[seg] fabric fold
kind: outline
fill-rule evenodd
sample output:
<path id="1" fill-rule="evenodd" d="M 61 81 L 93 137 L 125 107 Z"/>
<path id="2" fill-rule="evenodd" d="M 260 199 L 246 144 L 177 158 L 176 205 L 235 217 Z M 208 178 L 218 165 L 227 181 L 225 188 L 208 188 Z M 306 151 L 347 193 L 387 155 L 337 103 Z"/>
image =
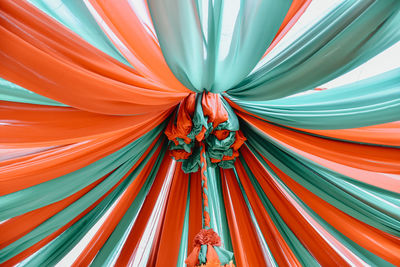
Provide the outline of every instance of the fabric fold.
<path id="1" fill-rule="evenodd" d="M 397 28 L 400 21 L 400 3 L 396 1 L 388 1 L 384 0 L 355 2 L 351 0 L 346 0 L 339 4 L 313 25 L 305 29 L 299 37 L 291 41 L 289 45 L 268 59 L 265 64 L 234 87 L 229 90 L 228 94 L 241 100 L 268 100 L 281 98 L 319 86 L 353 69 L 386 49 L 400 40 L 400 34 Z"/>

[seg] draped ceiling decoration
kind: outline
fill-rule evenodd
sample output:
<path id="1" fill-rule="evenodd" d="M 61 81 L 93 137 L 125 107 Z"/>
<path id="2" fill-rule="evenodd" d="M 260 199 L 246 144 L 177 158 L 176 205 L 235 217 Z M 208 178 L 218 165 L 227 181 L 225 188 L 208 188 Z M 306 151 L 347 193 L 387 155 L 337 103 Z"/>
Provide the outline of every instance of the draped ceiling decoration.
<path id="1" fill-rule="evenodd" d="M 301 17 L 312 0 L 260 0 L 238 1 L 237 15 L 227 12 L 228 1 L 145 0 L 90 0 L 74 1 L 52 0 L 2 0 L 0 4 L 0 160 L 0 266 L 52 266 L 59 262 L 76 246 L 80 247 L 72 266 L 183 266 L 281 266 L 400 266 L 400 68 L 337 88 L 311 90 L 357 67 L 400 40 L 400 0 L 343 0 L 284 46 L 280 41 Z M 228 39 L 224 31 L 226 23 L 233 27 Z"/>

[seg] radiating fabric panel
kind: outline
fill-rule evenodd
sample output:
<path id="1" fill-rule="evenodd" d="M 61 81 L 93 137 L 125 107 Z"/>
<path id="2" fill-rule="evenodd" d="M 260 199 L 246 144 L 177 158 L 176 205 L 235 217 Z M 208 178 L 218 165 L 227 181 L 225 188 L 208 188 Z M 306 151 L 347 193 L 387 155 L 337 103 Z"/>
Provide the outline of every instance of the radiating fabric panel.
<path id="1" fill-rule="evenodd" d="M 208 13 L 203 15 L 202 8 L 203 1 L 181 1 L 148 1 L 150 12 L 161 48 L 168 64 L 178 79 L 187 87 L 196 92 L 205 90 L 217 93 L 225 91 L 246 77 L 262 56 L 275 36 L 291 4 L 291 1 L 244 1 L 240 1 L 239 11 L 234 23 L 233 32 L 228 50 L 227 55 L 220 55 L 221 29 L 224 18 L 223 12 L 226 4 L 221 1 L 208 1 Z M 202 27 L 202 21 L 207 16 L 206 26 Z"/>
<path id="2" fill-rule="evenodd" d="M 127 1 L 104 1 L 100 0 L 92 1 L 93 0 L 84 2 L 95 17 L 97 21 L 109 38 L 135 69 L 143 76 L 157 84 L 183 91 L 187 90 L 175 77 L 167 65 L 162 54 L 159 44 L 153 33 L 146 24 L 142 22 L 135 10 L 135 3 Z M 140 0 L 145 5 L 145 1 Z M 136 0 L 136 5 L 140 2 Z"/>
<path id="3" fill-rule="evenodd" d="M 138 175 L 147 177 L 142 169 L 146 165 L 149 170 L 155 165 L 151 163 L 146 164 L 151 155 L 154 159 L 158 158 L 159 153 L 156 153 L 156 148 L 160 146 L 154 146 L 149 156 L 145 157 L 146 161 L 142 159 L 138 160 L 143 153 L 134 158 L 127 160 L 123 163 L 114 171 L 110 173 L 106 179 L 93 189 L 82 197 L 58 213 L 50 219 L 41 224 L 30 232 L 9 245 L 2 249 L 1 254 L 1 261 L 8 260 L 48 235 L 53 233 L 68 221 L 66 218 L 73 218 L 92 206 L 99 197 L 115 189 L 123 181 L 128 177 L 134 178 Z M 53 180 L 55 184 L 61 182 L 66 178 L 63 177 Z M 37 191 L 37 195 L 40 190 L 37 186 L 31 189 Z M 130 187 L 134 187 L 135 183 L 130 183 Z M 3 199 L 10 197 L 10 195 L 4 197 L 1 202 L 4 203 Z M 91 181 L 83 181 L 80 183 L 87 183 Z M 8 207 L 8 212 L 11 212 L 10 207 Z M 35 208 L 39 208 L 41 207 L 36 205 Z M 48 186 L 50 185 L 44 184 L 42 186 Z M 68 196 L 68 194 L 64 194 L 64 196 Z M 3 211 L 2 214 L 6 214 Z"/>
<path id="4" fill-rule="evenodd" d="M 152 142 L 160 128 L 160 127 L 121 149 L 91 164 L 76 171 L 31 187 L 9 194 L 2 196 L 1 205 L 1 220 L 10 218 L 50 204 L 60 200 L 80 190 L 91 183 L 113 171 L 117 166 L 121 169 L 127 168 L 140 158 L 146 149 Z M 43 192 L 47 193 L 41 197 L 37 196 Z M 79 178 L 83 176 L 88 178 L 84 179 Z M 133 151 L 137 152 L 132 156 Z"/>
<path id="5" fill-rule="evenodd" d="M 301 17 L 307 9 L 310 4 L 311 4 L 312 0 L 294 0 L 291 5 L 275 37 L 264 54 L 263 58 L 264 57 L 276 46 L 289 31 L 296 23 Z"/>
<path id="6" fill-rule="evenodd" d="M 209 201 L 211 217 L 211 224 L 213 229 L 218 233 L 222 240 L 223 245 L 227 250 L 232 251 L 232 241 L 229 233 L 229 229 L 227 219 L 227 214 L 225 208 L 225 204 L 223 196 L 222 181 L 222 175 L 219 169 L 209 168 L 207 169 L 209 177 L 208 181 L 209 191 Z"/>
<path id="7" fill-rule="evenodd" d="M 246 194 L 255 217 L 259 225 L 261 233 L 266 241 L 267 246 L 266 250 L 269 251 L 270 264 L 275 266 L 280 265 L 301 266 L 300 263 L 310 265 L 315 265 L 316 263 L 303 246 L 297 246 L 297 248 L 293 246 L 289 238 L 290 236 L 295 241 L 293 233 L 286 229 L 286 232 L 282 227 L 286 225 L 283 223 L 279 223 L 276 213 L 272 207 L 268 207 L 269 201 L 265 198 L 257 196 L 257 192 L 261 189 L 252 184 L 251 180 L 254 176 L 247 166 L 244 160 L 241 158 L 240 164 L 236 163 L 235 169 L 236 169 L 241 184 L 243 188 L 243 194 Z M 298 248 L 301 248 L 302 256 L 299 257 L 298 252 Z"/>
<path id="8" fill-rule="evenodd" d="M 187 93 L 175 89 L 162 87 L 155 85 L 141 76 L 133 69 L 111 58 L 85 42 L 62 26 L 54 23 L 52 19 L 23 1 L 14 2 L 6 1 L 2 6 L 1 13 L 3 17 L 0 29 L 2 36 L 0 75 L 4 78 L 29 90 L 71 106 L 85 110 L 104 114 L 131 115 L 168 109 L 178 102 Z"/>
<path id="9" fill-rule="evenodd" d="M 61 106 L 65 106 L 64 104 L 60 103 L 49 98 L 44 97 L 28 90 L 10 82 L 6 80 L 0 78 L 0 101 L 7 101 L 27 103 L 33 104 L 44 105 Z"/>
<path id="10" fill-rule="evenodd" d="M 165 179 L 170 176 L 169 170 L 173 170 L 172 176 L 176 169 L 174 163 L 170 157 L 164 157 L 164 158 L 153 184 L 150 189 L 147 195 L 140 211 L 130 230 L 129 234 L 127 235 L 126 240 L 121 249 L 120 255 L 116 261 L 116 265 L 129 263 L 132 264 L 135 262 L 135 256 L 139 256 L 139 247 L 141 240 L 145 240 L 151 244 L 153 240 L 149 240 L 147 236 L 144 236 L 144 232 L 148 226 L 150 226 L 149 221 L 154 211 L 153 209 L 157 203 L 157 200 L 163 196 L 163 187 L 169 190 L 171 183 L 171 179 Z"/>
<path id="11" fill-rule="evenodd" d="M 240 266 L 244 266 L 248 264 L 252 266 L 265 266 L 267 263 L 259 238 L 256 232 L 255 226 L 251 223 L 251 219 L 249 215 L 249 211 L 246 206 L 245 201 L 242 196 L 234 174 L 232 170 L 224 170 L 222 177 L 224 200 L 226 207 L 227 216 L 232 242 L 233 248 L 235 252 L 235 257 L 236 263 Z"/>
<path id="12" fill-rule="evenodd" d="M 305 30 L 303 34 L 293 41 L 280 53 L 271 58 L 260 68 L 230 90 L 229 94 L 242 100 L 265 100 L 276 99 L 314 88 L 347 72 L 373 57 L 400 40 L 400 34 L 397 28 L 400 21 L 400 3 L 396 1 L 357 1 L 347 0 L 342 2 L 324 17 L 313 25 Z"/>
<path id="13" fill-rule="evenodd" d="M 392 121 L 392 122 L 356 128 L 352 128 L 323 130 L 306 129 L 300 128 L 282 126 L 286 128 L 290 128 L 294 130 L 299 132 L 303 132 L 318 136 L 322 136 L 326 138 L 333 139 L 338 139 L 356 143 L 371 144 L 387 146 L 400 147 L 399 121 Z M 242 116 L 246 116 L 246 114 L 258 119 L 265 121 L 268 121 L 264 119 L 245 110 L 234 102 L 226 98 L 229 103 L 236 111 L 237 115 Z"/>
<path id="14" fill-rule="evenodd" d="M 92 262 L 95 266 L 97 262 L 103 264 L 109 265 L 113 262 L 115 255 L 119 251 L 123 244 L 125 236 L 129 230 L 134 219 L 138 213 L 143 203 L 144 199 L 154 180 L 158 171 L 165 152 L 166 151 L 165 146 L 159 146 L 154 154 L 159 156 L 153 157 L 148 163 L 146 170 L 142 170 L 137 178 L 127 188 L 105 222 L 96 233 L 94 237 L 91 241 L 81 253 L 79 258 L 73 263 L 76 265 L 86 265 Z"/>
<path id="15" fill-rule="evenodd" d="M 127 61 L 113 45 L 106 35 L 101 29 L 100 25 L 98 25 L 83 1 L 47 0 L 30 0 L 28 1 L 44 12 L 61 23 L 80 36 L 85 40 L 102 51 L 123 63 L 130 65 Z"/>
<path id="16" fill-rule="evenodd" d="M 176 171 L 174 175 L 171 186 L 171 190 L 167 200 L 165 214 L 161 221 L 162 225 L 160 229 L 160 238 L 158 247 L 156 249 L 157 256 L 154 262 L 155 266 L 160 266 L 166 262 L 171 262 L 172 266 L 178 264 L 179 254 L 179 248 L 181 244 L 182 232 L 184 229 L 184 222 L 188 192 L 188 175 L 183 173 L 184 172 Z M 181 164 L 177 164 L 177 168 L 179 168 Z"/>
<path id="17" fill-rule="evenodd" d="M 345 129 L 339 130 L 304 130 L 312 134 L 338 139 L 361 143 L 382 145 L 400 147 L 400 121 L 395 121 L 389 123 L 374 125 L 366 127 Z"/>
<path id="18" fill-rule="evenodd" d="M 394 181 L 393 189 L 389 191 L 367 183 L 367 180 L 362 181 L 350 178 L 338 172 L 333 171 L 306 160 L 302 156 L 277 146 L 276 151 L 276 157 L 280 156 L 281 158 L 286 160 L 285 172 L 305 179 L 304 183 L 312 184 L 316 191 L 323 195 L 333 203 L 336 203 L 355 217 L 390 233 L 398 235 L 399 227 L 397 220 L 399 215 L 397 205 L 399 204 L 395 196 L 399 194 Z M 276 148 L 271 146 L 268 150 L 272 152 Z M 267 156 L 269 155 L 262 151 Z M 373 207 L 379 207 L 379 209 Z"/>
<path id="19" fill-rule="evenodd" d="M 250 113 L 272 122 L 291 127 L 306 129 L 316 129 L 320 130 L 331 129 L 342 129 L 363 127 L 391 122 L 400 120 L 400 68 L 360 81 L 347 85 L 322 91 L 318 91 L 308 94 L 267 101 L 249 101 L 237 99 L 230 99 L 236 104 Z"/>
<path id="20" fill-rule="evenodd" d="M 249 134 L 249 143 L 253 145 L 261 154 L 263 159 L 268 158 L 269 161 L 281 170 L 282 174 L 288 175 L 293 179 L 337 208 L 357 219 L 380 230 L 366 231 L 369 226 L 363 227 L 366 235 L 368 233 L 376 235 L 375 239 L 380 241 L 385 248 L 384 251 L 373 250 L 372 252 L 393 263 L 394 252 L 399 245 L 396 245 L 399 233 L 398 216 L 398 205 L 397 201 L 399 194 L 396 190 L 397 186 L 393 185 L 390 191 L 381 189 L 365 182 L 360 182 L 349 177 L 322 167 L 315 163 L 306 160 L 300 155 L 266 136 L 268 141 L 266 142 L 261 142 L 263 137 L 258 134 L 258 138 L 254 139 L 252 134 Z M 348 230 L 341 227 L 341 232 L 351 238 L 370 251 L 375 245 L 363 239 L 357 239 L 355 234 L 350 237 Z M 363 225 L 360 221 L 358 224 Z M 315 177 L 315 181 L 311 180 Z"/>
<path id="21" fill-rule="evenodd" d="M 148 130 L 155 126 L 168 116 L 169 112 L 148 114 L 133 116 L 114 116 L 104 115 L 83 111 L 78 109 L 65 107 L 43 106 L 9 102 L 0 102 L 0 119 L 3 125 L 4 131 L 0 132 L 0 141 L 2 145 L 13 147 L 38 147 L 46 145 L 61 145 L 70 144 L 74 142 L 86 141 L 92 138 L 109 135 L 113 133 L 123 132 L 130 129 L 138 130 L 142 127 L 145 128 L 147 124 L 153 125 Z M 31 130 L 27 136 L 26 132 L 28 128 Z"/>
<path id="22" fill-rule="evenodd" d="M 121 126 L 123 125 L 113 125 L 107 120 L 101 120 L 102 116 L 90 116 L 85 118 L 85 112 L 78 112 L 65 108 L 58 110 L 46 108 L 41 112 L 51 116 L 47 117 L 42 116 L 42 120 L 20 121 L 13 117 L 6 117 L 8 121 L 14 120 L 14 124 L 8 128 L 4 125 L 3 128 L 8 130 L 1 133 L 5 134 L 10 132 L 14 134 L 13 138 L 20 137 L 18 145 L 21 150 L 39 147 L 44 144 L 58 144 L 58 146 L 26 155 L 24 155 L 0 162 L 0 170 L 2 174 L 0 181 L 0 195 L 11 193 L 49 180 L 54 178 L 80 169 L 124 147 L 161 123 L 166 118 L 168 114 L 155 118 L 151 116 L 151 121 L 140 123 L 128 120 L 133 118 L 126 117 L 120 119 L 128 119 L 125 130 Z M 94 136 L 87 136 L 84 129 L 80 123 L 86 124 L 88 120 L 94 123 L 90 128 L 92 130 L 100 126 L 101 133 Z M 28 127 L 29 124 L 31 133 L 37 133 L 37 135 L 25 136 L 24 131 L 13 132 L 14 128 Z M 15 143 L 8 143 L 6 138 L 2 138 L 1 146 L 6 149 L 15 147 Z M 62 118 L 64 128 L 63 135 L 56 135 L 61 128 L 60 121 Z M 37 114 L 28 109 L 22 109 L 23 112 L 30 112 L 34 119 Z M 14 115 L 22 110 L 7 109 Z M 38 138 L 48 138 L 45 142 L 36 143 Z M 70 139 L 67 134 L 68 128 L 70 133 L 74 135 L 74 139 Z M 62 139 L 51 142 L 51 136 Z M 27 137 L 26 143 L 22 142 L 22 136 Z M 121 130 L 117 131 L 113 130 L 113 127 L 120 127 Z M 105 129 L 110 126 L 111 132 Z M 95 117 L 100 119 L 96 122 Z M 23 119 L 27 119 L 26 115 Z M 47 137 L 44 133 L 48 133 Z M 68 115 L 64 117 L 61 115 Z"/>
<path id="23" fill-rule="evenodd" d="M 335 210 L 329 209 L 327 205 L 320 199 L 313 199 L 316 201 L 303 203 L 298 197 L 307 200 L 309 199 L 305 191 L 301 192 L 297 191 L 291 191 L 294 181 L 290 179 L 283 179 L 289 176 L 283 176 L 283 172 L 279 172 L 273 165 L 264 165 L 265 169 L 261 168 L 253 168 L 258 164 L 257 161 L 247 161 L 247 164 L 242 161 L 244 165 L 254 166 L 248 174 L 252 177 L 256 176 L 259 181 L 252 179 L 253 185 L 257 188 L 263 188 L 263 191 L 259 191 L 261 195 L 265 194 L 269 191 L 269 198 L 272 203 L 280 199 L 280 201 L 290 201 L 284 205 L 285 209 L 279 209 L 277 214 L 281 219 L 280 223 L 277 223 L 278 228 L 288 224 L 292 230 L 300 227 L 310 229 L 306 231 L 297 230 L 298 236 L 288 240 L 290 245 L 295 239 L 304 244 L 308 243 L 307 248 L 311 255 L 303 251 L 297 250 L 303 246 L 293 247 L 294 251 L 303 264 L 314 266 L 319 264 L 314 260 L 316 259 L 321 263 L 330 264 L 339 261 L 345 264 L 380 264 L 389 265 L 389 263 L 364 249 L 356 243 L 347 238 L 324 221 L 319 218 L 319 214 L 332 223 L 339 217 L 343 223 L 344 218 L 351 219 L 340 213 L 332 214 Z M 345 228 L 346 235 L 352 231 L 347 224 L 333 224 L 342 232 Z M 273 197 L 273 193 L 274 188 L 283 196 L 277 199 Z M 262 178 L 267 176 L 272 183 L 266 183 Z M 318 209 L 314 204 L 320 204 L 326 209 Z M 393 256 L 387 255 L 389 261 L 393 261 Z M 363 230 L 373 235 L 373 231 L 367 231 L 365 226 Z M 266 158 L 259 157 L 261 162 L 265 162 Z M 251 154 L 244 153 L 244 157 L 250 160 L 247 155 Z M 376 239 L 382 241 L 378 235 L 374 235 Z M 349 236 L 358 236 L 353 233 Z M 368 238 L 362 240 L 369 242 Z M 308 208 L 313 207 L 314 211 Z M 360 244 L 364 244 L 359 239 Z M 324 250 L 319 249 L 324 246 Z M 261 155 L 256 152 L 255 155 Z M 295 192 L 299 195 L 292 194 Z M 392 248 L 396 251 L 396 247 Z M 352 222 L 357 221 L 347 220 Z M 361 227 L 361 224 L 356 227 Z M 312 256 L 307 258 L 307 255 Z"/>
<path id="24" fill-rule="evenodd" d="M 60 263 L 75 266 L 255 266 L 400 266 L 400 68 L 367 79 L 328 90 L 310 90 L 356 67 L 400 40 L 398 29 L 400 3 L 394 0 L 341 1 L 311 26 L 306 27 L 293 39 L 284 37 L 307 10 L 311 0 L 188 1 L 118 0 L 53 1 L 45 0 L 4 0 L 0 5 L 0 171 L 0 266 L 52 266 Z"/>

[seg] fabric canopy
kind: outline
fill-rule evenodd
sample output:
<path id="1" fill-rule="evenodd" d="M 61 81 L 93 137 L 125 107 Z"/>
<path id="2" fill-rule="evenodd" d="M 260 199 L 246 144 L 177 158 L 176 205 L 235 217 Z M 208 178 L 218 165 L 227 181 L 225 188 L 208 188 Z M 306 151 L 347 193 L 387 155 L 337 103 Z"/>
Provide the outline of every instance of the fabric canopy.
<path id="1" fill-rule="evenodd" d="M 312 0 L 187 1 L 183 0 L 154 1 L 104 0 L 67 1 L 61 0 L 3 0 L 0 7 L 0 266 L 53 266 L 61 262 L 76 266 L 253 266 L 400 266 L 400 68 L 356 82 L 324 90 L 313 89 L 355 68 L 400 41 L 400 2 L 396 0 L 343 0 L 296 35 L 286 35 L 307 10 Z"/>

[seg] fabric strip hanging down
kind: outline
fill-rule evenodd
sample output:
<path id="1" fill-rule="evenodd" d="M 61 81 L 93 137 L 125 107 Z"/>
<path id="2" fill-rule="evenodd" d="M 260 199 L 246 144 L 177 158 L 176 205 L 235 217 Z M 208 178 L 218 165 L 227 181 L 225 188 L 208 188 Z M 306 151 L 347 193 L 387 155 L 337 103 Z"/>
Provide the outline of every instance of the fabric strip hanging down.
<path id="1" fill-rule="evenodd" d="M 330 9 L 294 34 L 290 34 L 313 0 L 192 0 L 81 0 L 0 0 L 0 266 L 227 266 L 400 266 L 400 67 L 338 88 L 317 88 L 356 68 L 400 41 L 400 0 L 338 0 Z"/>

